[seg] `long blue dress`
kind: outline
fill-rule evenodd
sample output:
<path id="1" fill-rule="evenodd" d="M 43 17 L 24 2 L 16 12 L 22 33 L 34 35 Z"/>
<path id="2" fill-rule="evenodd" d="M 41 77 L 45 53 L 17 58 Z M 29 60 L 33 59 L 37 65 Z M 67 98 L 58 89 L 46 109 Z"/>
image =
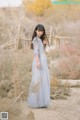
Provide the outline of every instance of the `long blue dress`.
<path id="1" fill-rule="evenodd" d="M 40 107 L 48 107 L 50 103 L 50 79 L 48 67 L 47 62 L 47 58 L 44 50 L 44 46 L 41 40 L 37 35 L 33 40 L 32 43 L 33 41 L 34 53 L 34 59 L 32 65 L 32 78 L 29 90 L 29 92 L 27 100 L 27 104 L 32 107 L 37 107 L 35 108 Z M 35 55 L 38 55 L 39 57 L 40 62 L 41 66 L 41 67 L 40 69 L 36 67 L 36 62 Z"/>

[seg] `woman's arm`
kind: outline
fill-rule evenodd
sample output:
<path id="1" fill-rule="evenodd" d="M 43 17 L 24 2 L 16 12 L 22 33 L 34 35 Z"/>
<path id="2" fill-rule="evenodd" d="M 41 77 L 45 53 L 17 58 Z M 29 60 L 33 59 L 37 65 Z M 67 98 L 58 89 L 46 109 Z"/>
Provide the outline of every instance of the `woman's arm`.
<path id="1" fill-rule="evenodd" d="M 39 57 L 38 55 L 35 55 L 36 61 L 36 67 L 39 68 L 41 67 Z"/>
<path id="2" fill-rule="evenodd" d="M 42 67 L 40 65 L 39 52 L 39 44 L 37 40 L 35 38 L 33 41 L 34 54 L 34 56 L 36 60 L 36 67 L 38 68 Z"/>

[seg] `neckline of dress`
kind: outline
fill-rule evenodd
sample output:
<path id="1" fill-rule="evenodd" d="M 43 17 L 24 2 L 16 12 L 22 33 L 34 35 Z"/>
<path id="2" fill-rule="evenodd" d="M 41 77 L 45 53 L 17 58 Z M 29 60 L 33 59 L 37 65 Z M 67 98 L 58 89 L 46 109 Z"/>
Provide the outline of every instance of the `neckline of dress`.
<path id="1" fill-rule="evenodd" d="M 42 42 L 42 41 L 37 35 L 36 38 L 39 38 L 37 40 Z"/>

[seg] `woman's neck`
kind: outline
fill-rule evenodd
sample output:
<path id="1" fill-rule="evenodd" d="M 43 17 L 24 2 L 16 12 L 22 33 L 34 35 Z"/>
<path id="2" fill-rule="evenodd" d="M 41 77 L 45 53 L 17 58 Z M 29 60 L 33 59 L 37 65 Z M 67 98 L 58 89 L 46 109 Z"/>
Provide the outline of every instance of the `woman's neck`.
<path id="1" fill-rule="evenodd" d="M 36 36 L 38 39 L 39 40 L 41 40 L 40 37 Z"/>
<path id="2" fill-rule="evenodd" d="M 41 37 L 37 36 L 35 36 L 39 38 Z"/>

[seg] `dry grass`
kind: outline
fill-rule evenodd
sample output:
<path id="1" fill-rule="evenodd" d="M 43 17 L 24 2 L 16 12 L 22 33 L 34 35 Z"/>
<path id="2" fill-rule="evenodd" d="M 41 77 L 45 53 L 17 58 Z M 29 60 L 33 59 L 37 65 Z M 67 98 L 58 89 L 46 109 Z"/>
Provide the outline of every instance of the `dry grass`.
<path id="1" fill-rule="evenodd" d="M 4 111 L 8 112 L 8 115 L 9 119 L 13 120 L 17 119 L 18 120 L 24 120 L 22 119 L 27 120 L 35 120 L 34 115 L 34 113 L 33 112 L 28 110 L 28 111 L 25 115 L 22 111 L 21 101 L 18 101 L 14 104 L 15 105 L 10 108 L 9 107 L 13 100 L 14 99 L 4 98 L 2 99 L 1 97 L 0 102 L 0 112 L 4 112 Z"/>
<path id="2" fill-rule="evenodd" d="M 51 80 L 51 84 L 50 82 L 51 88 L 51 99 L 67 99 L 67 95 L 68 97 L 71 93 L 70 85 L 66 82 L 62 87 L 61 82 L 62 81 L 59 81 L 57 77 L 56 77 L 54 74 L 52 79 Z"/>
<path id="3" fill-rule="evenodd" d="M 77 41 L 79 43 L 73 42 L 71 40 L 71 43 L 66 43 L 65 40 L 63 44 L 62 44 L 57 48 L 53 50 L 51 50 L 48 54 L 48 58 L 49 66 L 51 73 L 51 75 L 52 77 L 54 72 L 58 78 L 65 79 L 80 79 L 80 50 L 79 41 Z"/>
<path id="4" fill-rule="evenodd" d="M 19 95 L 20 91 L 22 91 L 26 90 L 25 95 L 27 95 L 28 91 L 29 84 L 31 79 L 31 74 L 32 70 L 31 69 L 31 65 L 33 57 L 32 51 L 28 48 L 29 49 L 24 49 L 15 54 L 15 53 L 10 56 L 9 55 L 11 54 L 6 52 L 6 55 L 4 51 L 3 55 L 0 57 L 3 59 L 0 59 L 1 66 L 0 69 L 2 72 L 0 72 L 0 87 L 1 85 L 0 90 L 1 91 L 0 94 L 1 92 L 0 96 L 3 97 L 11 97 Z M 27 89 L 26 87 L 27 85 Z"/>
<path id="5" fill-rule="evenodd" d="M 27 39 L 28 31 L 32 32 L 33 29 L 36 23 L 38 23 L 38 17 L 36 16 L 33 17 L 34 21 L 31 20 L 31 18 L 29 18 L 28 14 L 25 15 L 23 9 L 20 8 L 20 12 L 19 9 L 15 10 L 8 8 L 10 9 L 0 9 L 1 14 L 0 15 L 1 19 L 0 20 L 1 29 L 0 30 L 1 32 L 0 37 L 1 41 L 0 45 L 1 44 L 9 40 L 18 40 L 19 42 L 18 47 L 21 50 L 13 52 L 11 51 L 6 52 L 6 49 L 3 53 L 1 50 L 0 59 L 0 96 L 3 97 L 7 97 L 11 98 L 15 96 L 18 96 L 20 92 L 25 90 L 24 94 L 21 96 L 24 100 L 26 98 L 28 94 L 28 90 L 31 78 L 31 67 L 32 59 L 33 57 L 32 52 L 29 48 L 29 46 L 27 50 L 24 46 L 24 41 L 20 41 L 22 37 Z M 79 48 L 79 42 L 80 44 L 79 35 L 79 28 L 78 26 L 80 25 L 79 18 L 79 12 L 80 8 L 79 5 L 74 6 L 70 5 L 64 5 L 66 6 L 61 5 L 57 6 L 58 5 L 53 5 L 53 9 L 51 10 L 47 9 L 49 10 L 45 12 L 44 16 L 39 19 L 45 26 L 46 30 L 49 30 L 50 24 L 53 28 L 53 31 L 55 34 L 69 36 L 69 35 L 72 36 L 74 35 L 76 37 L 76 41 L 71 41 L 71 44 L 74 44 L 75 48 L 70 45 L 65 47 L 65 45 L 62 45 L 60 49 L 55 49 L 54 51 L 52 50 L 48 55 L 48 62 L 50 67 L 50 61 L 55 59 L 59 60 L 59 64 L 56 65 L 58 65 L 56 69 L 55 67 L 50 68 L 51 75 L 52 77 L 54 72 L 55 73 L 57 77 L 66 78 L 70 78 L 75 79 L 75 78 L 79 79 L 80 78 L 79 74 L 80 70 L 79 64 L 79 55 L 80 57 Z M 23 15 L 22 19 L 18 19 L 22 16 Z M 65 43 L 65 41 L 62 42 Z M 78 62 L 78 65 L 75 64 L 77 64 Z M 66 66 L 67 63 L 67 68 Z M 74 14 L 73 12 L 74 10 Z M 54 19 L 54 23 L 53 21 Z M 18 23 L 19 21 L 19 25 Z M 31 29 L 30 27 L 31 25 Z M 5 28 L 6 26 L 6 30 Z M 66 57 L 67 55 L 67 59 Z M 74 62 L 73 60 L 74 58 Z M 27 85 L 27 89 L 26 87 Z"/>

